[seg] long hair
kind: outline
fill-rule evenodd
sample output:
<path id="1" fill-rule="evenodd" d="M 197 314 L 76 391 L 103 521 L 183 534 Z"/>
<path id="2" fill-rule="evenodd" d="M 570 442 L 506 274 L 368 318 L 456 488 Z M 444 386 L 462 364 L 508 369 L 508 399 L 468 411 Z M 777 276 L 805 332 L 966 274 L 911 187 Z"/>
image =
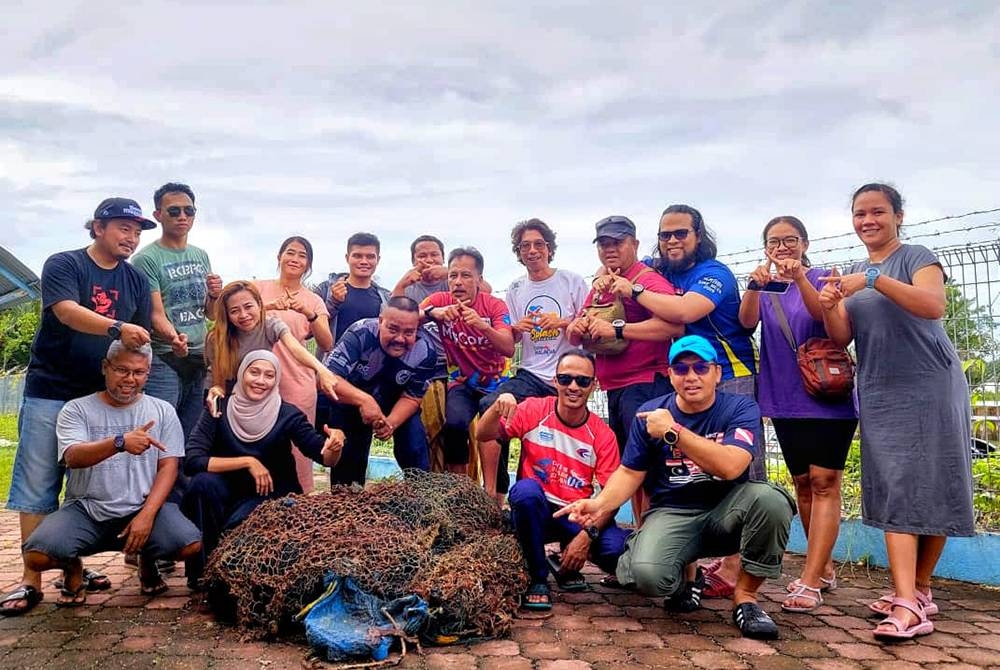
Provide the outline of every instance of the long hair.
<path id="1" fill-rule="evenodd" d="M 717 255 L 717 246 L 714 235 L 706 226 L 700 212 L 692 206 L 681 204 L 673 204 L 664 209 L 660 216 L 659 222 L 665 215 L 677 213 L 689 215 L 693 229 L 698 239 L 695 254 L 695 264 L 699 263 L 705 260 L 715 259 Z M 651 255 L 656 269 L 662 269 L 666 268 L 666 261 L 661 257 L 658 240 L 654 243 Z"/>
<path id="2" fill-rule="evenodd" d="M 215 305 L 215 320 L 214 325 L 208 336 L 212 351 L 211 367 L 213 385 L 224 387 L 227 380 L 235 378 L 239 365 L 239 330 L 228 318 L 228 301 L 232 296 L 241 291 L 249 292 L 260 308 L 260 320 L 256 328 L 264 329 L 266 317 L 265 308 L 260 293 L 250 281 L 238 280 L 229 283 L 223 289 Z"/>

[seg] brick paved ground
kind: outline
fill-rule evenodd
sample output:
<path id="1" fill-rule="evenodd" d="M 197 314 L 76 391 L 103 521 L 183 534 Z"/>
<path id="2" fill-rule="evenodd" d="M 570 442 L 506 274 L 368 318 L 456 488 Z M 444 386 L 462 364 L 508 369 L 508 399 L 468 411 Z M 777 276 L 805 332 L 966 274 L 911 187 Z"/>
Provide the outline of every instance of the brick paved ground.
<path id="1" fill-rule="evenodd" d="M 730 668 L 844 670 L 864 668 L 902 670 L 925 668 L 948 670 L 989 667 L 1000 669 L 1000 591 L 945 580 L 935 584 L 935 598 L 942 610 L 935 620 L 937 632 L 918 641 L 891 645 L 874 644 L 870 631 L 873 625 L 864 605 L 885 590 L 886 573 L 843 567 L 840 587 L 815 614 L 782 614 L 777 607 L 784 595 L 778 583 L 766 586 L 764 604 L 781 627 L 781 640 L 768 643 L 742 639 L 730 623 L 728 602 L 708 599 L 703 610 L 687 615 L 669 615 L 650 599 L 599 587 L 597 572 L 589 572 L 590 592 L 556 595 L 556 606 L 550 619 L 517 619 L 511 638 L 425 651 L 424 655 L 408 654 L 401 667 L 431 670 L 478 668 L 482 670 L 577 670 L 605 668 L 687 667 L 726 670 Z M 306 647 L 289 643 L 241 643 L 231 629 L 216 624 L 209 614 L 192 611 L 182 575 L 169 578 L 171 590 L 155 599 L 140 596 L 136 571 L 123 565 L 119 554 L 103 554 L 86 562 L 112 576 L 113 590 L 89 596 L 87 607 L 65 610 L 55 608 L 54 572 L 45 574 L 45 601 L 26 617 L 0 619 L 0 667 L 81 670 L 90 668 L 225 669 L 276 670 L 301 667 Z M 20 574 L 16 515 L 0 512 L 0 587 L 5 591 L 16 583 Z M 795 575 L 801 567 L 801 558 L 789 556 L 784 572 Z"/>

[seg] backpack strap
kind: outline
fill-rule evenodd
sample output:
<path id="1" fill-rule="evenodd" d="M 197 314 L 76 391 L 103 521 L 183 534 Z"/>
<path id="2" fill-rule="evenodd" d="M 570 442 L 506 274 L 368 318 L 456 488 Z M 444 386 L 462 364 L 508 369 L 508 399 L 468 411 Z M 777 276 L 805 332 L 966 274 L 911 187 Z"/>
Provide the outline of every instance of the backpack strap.
<path id="1" fill-rule="evenodd" d="M 797 346 L 788 321 L 781 304 L 778 296 L 773 293 L 767 293 L 775 313 L 778 319 L 779 326 L 785 338 L 794 353 L 797 351 Z"/>

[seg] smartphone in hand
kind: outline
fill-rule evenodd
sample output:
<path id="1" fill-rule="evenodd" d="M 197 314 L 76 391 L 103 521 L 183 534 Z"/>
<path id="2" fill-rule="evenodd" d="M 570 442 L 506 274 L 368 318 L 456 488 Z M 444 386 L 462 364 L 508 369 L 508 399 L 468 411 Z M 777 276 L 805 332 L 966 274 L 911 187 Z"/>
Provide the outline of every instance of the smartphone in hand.
<path id="1" fill-rule="evenodd" d="M 763 285 L 759 284 L 756 280 L 751 279 L 748 283 L 748 289 L 750 290 L 768 293 L 784 294 L 788 289 L 791 282 L 782 281 L 773 279 L 768 281 Z"/>

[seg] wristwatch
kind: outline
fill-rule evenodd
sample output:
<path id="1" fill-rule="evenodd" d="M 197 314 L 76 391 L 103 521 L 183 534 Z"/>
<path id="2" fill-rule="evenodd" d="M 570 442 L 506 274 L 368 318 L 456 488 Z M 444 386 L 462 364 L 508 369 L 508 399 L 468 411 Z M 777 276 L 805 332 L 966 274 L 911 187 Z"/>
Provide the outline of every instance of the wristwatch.
<path id="1" fill-rule="evenodd" d="M 870 267 L 865 270 L 865 287 L 874 289 L 876 280 L 881 274 L 881 273 L 878 267 Z"/>
<path id="2" fill-rule="evenodd" d="M 679 437 L 679 433 L 682 428 L 683 427 L 676 423 L 666 430 L 663 436 L 664 442 L 669 446 L 673 446 L 677 444 Z"/>
<path id="3" fill-rule="evenodd" d="M 431 314 L 435 307 L 433 305 L 426 307 L 423 313 L 425 318 L 430 321 L 433 321 L 433 318 Z"/>
<path id="4" fill-rule="evenodd" d="M 125 439 L 123 434 L 119 434 L 114 436 L 113 442 L 116 453 L 121 453 L 125 451 Z"/>
<path id="5" fill-rule="evenodd" d="M 634 283 L 632 286 L 632 300 L 636 301 L 641 294 L 642 294 L 645 289 L 644 285 Z"/>
<path id="6" fill-rule="evenodd" d="M 312 316 L 311 317 L 307 317 L 307 322 L 312 323 L 316 321 L 319 317 L 321 315 L 317 312 L 314 312 Z"/>
<path id="7" fill-rule="evenodd" d="M 585 526 L 584 530 L 591 541 L 597 541 L 600 535 L 600 531 L 595 525 L 590 525 L 586 527 Z"/>
<path id="8" fill-rule="evenodd" d="M 122 321 L 115 321 L 112 325 L 108 327 L 107 331 L 107 335 L 114 340 L 118 340 L 121 336 L 122 325 L 124 325 Z"/>
<path id="9" fill-rule="evenodd" d="M 624 335 L 623 330 L 626 324 L 625 320 L 621 319 L 616 319 L 610 322 L 615 331 L 615 335 L 616 339 L 620 340 L 624 340 Z"/>

